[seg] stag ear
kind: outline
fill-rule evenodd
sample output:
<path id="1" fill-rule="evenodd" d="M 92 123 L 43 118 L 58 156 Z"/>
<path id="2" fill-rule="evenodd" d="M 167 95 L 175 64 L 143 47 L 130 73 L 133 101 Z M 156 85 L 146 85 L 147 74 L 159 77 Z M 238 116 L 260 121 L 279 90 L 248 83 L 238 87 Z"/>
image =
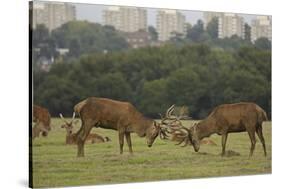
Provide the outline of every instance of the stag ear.
<path id="1" fill-rule="evenodd" d="M 61 125 L 61 128 L 65 128 L 65 125 Z"/>

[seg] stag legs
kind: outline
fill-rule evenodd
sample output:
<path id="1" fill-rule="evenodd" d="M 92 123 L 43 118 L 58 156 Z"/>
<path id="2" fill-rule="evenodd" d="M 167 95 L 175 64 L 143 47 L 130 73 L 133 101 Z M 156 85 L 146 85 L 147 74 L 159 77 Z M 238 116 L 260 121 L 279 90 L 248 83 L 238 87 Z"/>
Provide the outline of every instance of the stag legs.
<path id="1" fill-rule="evenodd" d="M 251 157 L 253 154 L 253 152 L 255 148 L 256 140 L 255 136 L 255 132 L 248 131 L 249 136 L 251 141 L 251 145 L 250 152 L 249 156 Z"/>
<path id="2" fill-rule="evenodd" d="M 123 152 L 124 138 L 124 136 L 125 132 L 121 131 L 119 131 L 119 140 L 120 150 L 120 154 L 124 153 Z"/>
<path id="3" fill-rule="evenodd" d="M 77 142 L 78 150 L 77 157 L 84 157 L 84 147 L 85 141 L 90 132 L 92 128 L 92 126 L 85 124 L 84 126 L 83 122 L 81 128 L 78 132 L 77 137 Z M 95 125 L 94 123 L 93 125 Z"/>
<path id="4" fill-rule="evenodd" d="M 262 126 L 258 126 L 256 131 L 259 138 L 263 146 L 264 154 L 266 157 L 267 155 L 265 143 L 264 136 L 263 138 Z"/>
<path id="5" fill-rule="evenodd" d="M 32 139 L 36 139 L 34 138 L 39 137 L 41 129 L 36 125 L 35 125 L 32 130 Z"/>
<path id="6" fill-rule="evenodd" d="M 222 133 L 222 154 L 220 155 L 224 156 L 225 154 L 226 140 L 227 142 L 228 133 L 224 133 L 223 135 Z"/>
<path id="7" fill-rule="evenodd" d="M 125 134 L 127 143 L 128 145 L 130 154 L 133 154 L 132 146 L 130 134 L 131 133 L 127 132 Z"/>

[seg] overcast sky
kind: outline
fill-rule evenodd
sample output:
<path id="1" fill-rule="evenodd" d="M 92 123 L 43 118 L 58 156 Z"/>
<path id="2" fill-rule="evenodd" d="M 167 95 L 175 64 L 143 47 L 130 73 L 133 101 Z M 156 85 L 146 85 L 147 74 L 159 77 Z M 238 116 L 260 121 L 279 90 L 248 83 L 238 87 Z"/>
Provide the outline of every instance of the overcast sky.
<path id="1" fill-rule="evenodd" d="M 80 20 L 88 20 L 88 21 L 101 23 L 102 21 L 102 12 L 107 6 L 100 5 L 84 4 L 74 4 L 76 5 L 76 9 L 77 19 Z M 188 22 L 192 24 L 196 23 L 198 19 L 202 19 L 203 21 L 203 12 L 199 11 L 181 11 L 186 17 L 186 22 Z M 149 8 L 147 9 L 148 19 L 148 25 L 151 25 L 156 26 L 156 17 L 157 9 Z M 244 17 L 244 20 L 250 24 L 251 20 L 255 18 L 257 16 L 253 15 L 240 15 Z"/>

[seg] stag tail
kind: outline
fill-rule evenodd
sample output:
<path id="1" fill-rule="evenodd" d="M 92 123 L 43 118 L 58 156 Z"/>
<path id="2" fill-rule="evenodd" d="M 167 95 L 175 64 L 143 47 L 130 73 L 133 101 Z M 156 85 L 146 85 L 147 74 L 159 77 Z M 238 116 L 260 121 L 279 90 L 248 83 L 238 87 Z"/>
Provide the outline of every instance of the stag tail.
<path id="1" fill-rule="evenodd" d="M 262 112 L 263 121 L 268 121 L 268 119 L 267 115 L 265 111 Z"/>

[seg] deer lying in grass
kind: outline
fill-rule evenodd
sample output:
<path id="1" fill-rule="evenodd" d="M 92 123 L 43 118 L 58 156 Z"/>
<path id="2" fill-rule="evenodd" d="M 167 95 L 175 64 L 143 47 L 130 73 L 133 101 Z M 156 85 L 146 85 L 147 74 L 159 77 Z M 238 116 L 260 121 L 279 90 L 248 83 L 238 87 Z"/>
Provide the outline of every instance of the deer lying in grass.
<path id="1" fill-rule="evenodd" d="M 65 128 L 66 130 L 66 144 L 77 144 L 76 137 L 74 136 L 73 129 L 73 125 L 75 114 L 74 112 L 73 115 L 73 116 L 71 121 L 69 122 L 65 120 L 62 114 L 60 114 L 60 116 L 64 123 L 65 124 L 61 125 L 61 128 Z M 103 137 L 99 135 L 94 133 L 91 133 L 87 136 L 86 141 L 86 142 L 95 143 L 102 143 L 106 142 L 111 141 L 110 138 L 106 137 Z"/>
<path id="2" fill-rule="evenodd" d="M 179 142 L 175 145 L 177 145 L 181 144 L 184 140 L 185 136 L 184 136 L 180 133 L 174 132 L 176 133 L 171 134 L 170 140 L 175 142 Z M 200 139 L 200 144 L 215 146 L 217 146 L 217 145 L 213 140 L 209 139 L 202 139 L 201 141 Z M 186 143 L 185 147 L 187 145 L 192 145 L 192 144 L 190 140 L 187 140 Z"/>

